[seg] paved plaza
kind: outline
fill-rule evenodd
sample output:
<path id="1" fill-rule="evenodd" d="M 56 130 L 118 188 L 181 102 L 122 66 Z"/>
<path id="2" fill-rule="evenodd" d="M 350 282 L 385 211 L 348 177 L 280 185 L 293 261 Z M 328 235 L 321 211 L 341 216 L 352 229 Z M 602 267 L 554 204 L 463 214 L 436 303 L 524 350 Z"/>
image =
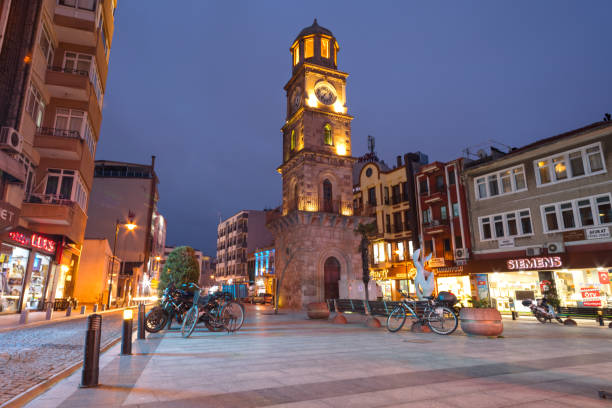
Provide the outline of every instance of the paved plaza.
<path id="1" fill-rule="evenodd" d="M 120 356 L 117 345 L 102 356 L 99 388 L 79 389 L 80 371 L 67 378 L 30 403 L 30 407 L 215 407 L 492 407 L 512 406 L 529 407 L 593 406 L 612 407 L 612 402 L 598 399 L 597 390 L 612 390 L 612 330 L 589 324 L 578 327 L 567 327 L 556 324 L 543 325 L 532 320 L 505 321 L 504 338 L 469 338 L 459 330 L 451 336 L 412 333 L 408 331 L 392 334 L 383 329 L 371 329 L 359 322 L 360 316 L 352 316 L 353 324 L 335 326 L 328 321 L 308 321 L 303 314 L 269 315 L 267 309 L 249 307 L 247 321 L 241 331 L 233 335 L 197 330 L 190 339 L 183 339 L 177 331 L 151 335 L 144 341 L 135 340 L 133 356 Z"/>

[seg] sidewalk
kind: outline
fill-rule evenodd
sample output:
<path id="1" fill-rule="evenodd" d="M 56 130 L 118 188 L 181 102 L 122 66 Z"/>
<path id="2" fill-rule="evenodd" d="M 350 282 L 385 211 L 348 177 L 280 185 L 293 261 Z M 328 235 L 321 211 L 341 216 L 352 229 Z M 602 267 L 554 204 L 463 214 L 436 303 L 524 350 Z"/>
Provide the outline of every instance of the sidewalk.
<path id="1" fill-rule="evenodd" d="M 460 330 L 450 336 L 404 332 L 392 334 L 383 329 L 369 329 L 362 324 L 334 325 L 327 321 L 306 320 L 305 314 L 268 315 L 259 307 L 247 307 L 248 320 L 240 332 L 232 335 L 198 330 L 188 339 L 181 338 L 178 332 L 150 335 L 147 340 L 134 340 L 133 356 L 119 356 L 119 346 L 114 347 L 101 357 L 100 387 L 79 390 L 80 370 L 31 402 L 29 407 L 223 407 L 444 407 L 499 407 L 504 406 L 531 407 L 594 406 L 610 407 L 610 403 L 597 397 L 597 390 L 612 391 L 612 355 L 609 351 L 612 330 L 595 330 L 591 327 L 570 327 L 504 319 L 504 337 L 494 339 L 465 336 Z"/>

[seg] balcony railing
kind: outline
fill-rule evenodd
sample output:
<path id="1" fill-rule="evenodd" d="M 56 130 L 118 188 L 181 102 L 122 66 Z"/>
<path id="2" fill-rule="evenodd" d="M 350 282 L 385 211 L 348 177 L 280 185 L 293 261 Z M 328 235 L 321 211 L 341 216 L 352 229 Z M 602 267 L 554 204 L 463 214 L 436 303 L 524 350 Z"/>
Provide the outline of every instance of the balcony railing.
<path id="1" fill-rule="evenodd" d="M 393 229 L 394 233 L 399 233 L 403 231 L 403 225 L 401 224 L 394 224 Z"/>
<path id="2" fill-rule="evenodd" d="M 25 202 L 29 203 L 40 204 L 46 204 L 67 205 L 71 205 L 75 202 L 73 200 L 65 198 L 64 196 L 55 194 L 41 194 L 31 193 L 26 198 Z"/>
<path id="3" fill-rule="evenodd" d="M 70 74 L 74 74 L 88 77 L 89 75 L 89 70 L 83 70 L 73 69 L 65 67 L 53 66 L 48 66 L 48 70 L 50 70 L 56 72 L 61 72 Z"/>
<path id="4" fill-rule="evenodd" d="M 353 215 L 352 201 L 330 200 L 308 197 L 298 197 L 298 200 L 291 200 L 287 202 L 287 212 L 294 210 L 317 212 L 335 213 L 345 215 Z"/>
<path id="5" fill-rule="evenodd" d="M 37 130 L 37 135 L 46 136 L 50 136 L 63 137 L 68 138 L 81 139 L 80 131 L 74 130 L 65 129 L 46 127 L 39 127 Z"/>

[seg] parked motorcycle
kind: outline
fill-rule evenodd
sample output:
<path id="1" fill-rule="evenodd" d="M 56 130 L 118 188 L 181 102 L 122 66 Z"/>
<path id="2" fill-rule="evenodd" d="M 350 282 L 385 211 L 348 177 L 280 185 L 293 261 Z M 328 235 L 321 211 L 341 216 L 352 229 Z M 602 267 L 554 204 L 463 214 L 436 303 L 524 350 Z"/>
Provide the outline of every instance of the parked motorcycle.
<path id="1" fill-rule="evenodd" d="M 182 324 L 184 313 L 192 307 L 193 299 L 193 292 L 198 287 L 192 284 L 184 285 L 177 289 L 174 284 L 170 284 L 164 291 L 161 298 L 160 304 L 151 309 L 147 314 L 145 320 L 145 330 L 151 333 L 157 333 L 165 327 L 171 325 L 172 319 L 176 319 L 179 324 Z"/>
<path id="2" fill-rule="evenodd" d="M 532 313 L 540 323 L 552 322 L 553 317 L 560 323 L 563 323 L 563 321 L 557 314 L 552 306 L 547 301 L 545 297 L 539 300 L 535 301 L 530 299 L 526 299 L 522 301 L 523 306 L 529 307 Z"/>

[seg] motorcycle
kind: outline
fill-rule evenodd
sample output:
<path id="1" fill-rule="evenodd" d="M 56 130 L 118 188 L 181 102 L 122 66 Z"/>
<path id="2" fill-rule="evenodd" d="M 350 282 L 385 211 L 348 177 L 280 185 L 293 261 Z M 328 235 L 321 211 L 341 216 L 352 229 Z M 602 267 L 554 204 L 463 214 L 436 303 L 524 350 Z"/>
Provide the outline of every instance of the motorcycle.
<path id="1" fill-rule="evenodd" d="M 529 307 L 532 313 L 540 323 L 552 322 L 553 317 L 560 323 L 563 323 L 563 321 L 557 314 L 552 306 L 548 303 L 545 297 L 539 300 L 535 301 L 530 299 L 526 299 L 522 301 L 523 306 Z"/>
<path id="2" fill-rule="evenodd" d="M 155 333 L 161 330 L 166 326 L 170 327 L 172 323 L 172 319 L 176 319 L 179 324 L 182 324 L 184 314 L 192 307 L 193 299 L 193 291 L 197 287 L 192 284 L 183 284 L 180 288 L 176 288 L 174 284 L 170 284 L 164 291 L 161 298 L 160 304 L 151 309 L 146 315 L 145 320 L 145 330 L 151 333 Z"/>

